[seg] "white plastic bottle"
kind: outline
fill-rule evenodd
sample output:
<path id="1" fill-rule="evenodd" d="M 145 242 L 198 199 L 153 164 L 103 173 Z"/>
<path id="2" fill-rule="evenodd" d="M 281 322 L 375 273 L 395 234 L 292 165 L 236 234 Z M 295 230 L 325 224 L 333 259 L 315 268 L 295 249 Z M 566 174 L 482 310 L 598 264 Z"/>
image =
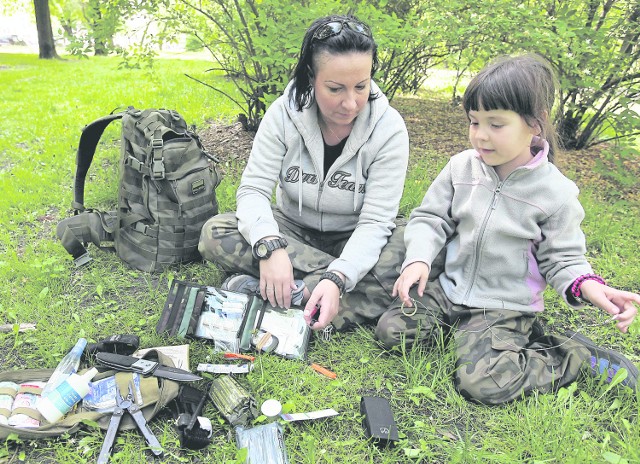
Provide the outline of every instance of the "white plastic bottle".
<path id="1" fill-rule="evenodd" d="M 46 384 L 41 394 L 44 398 L 52 392 L 71 374 L 77 372 L 81 359 L 82 354 L 87 344 L 87 340 L 81 337 L 69 353 L 68 352 L 59 363 Z"/>
<path id="2" fill-rule="evenodd" d="M 69 375 L 57 388 L 46 397 L 41 397 L 36 406 L 38 410 L 49 423 L 54 423 L 61 419 L 71 408 L 89 393 L 90 389 L 89 381 L 98 373 L 98 369 L 94 367 L 82 375 L 74 374 Z"/>

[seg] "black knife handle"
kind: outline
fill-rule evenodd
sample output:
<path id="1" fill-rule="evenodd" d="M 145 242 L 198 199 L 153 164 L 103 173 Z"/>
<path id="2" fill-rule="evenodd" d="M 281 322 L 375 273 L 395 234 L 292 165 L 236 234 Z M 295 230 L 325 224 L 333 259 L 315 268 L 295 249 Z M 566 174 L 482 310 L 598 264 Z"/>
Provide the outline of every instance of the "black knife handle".
<path id="1" fill-rule="evenodd" d="M 119 371 L 135 372 L 144 375 L 149 375 L 155 370 L 159 363 L 153 361 L 137 358 L 132 356 L 128 356 L 111 353 L 101 352 L 96 354 L 96 361 L 101 364 Z"/>

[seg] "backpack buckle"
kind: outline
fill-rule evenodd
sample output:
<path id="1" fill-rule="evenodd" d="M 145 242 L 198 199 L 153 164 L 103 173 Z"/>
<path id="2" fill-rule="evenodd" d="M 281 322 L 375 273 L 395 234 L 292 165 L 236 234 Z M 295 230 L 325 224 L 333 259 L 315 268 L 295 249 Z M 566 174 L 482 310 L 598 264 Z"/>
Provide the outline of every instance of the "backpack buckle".
<path id="1" fill-rule="evenodd" d="M 153 138 L 151 141 L 151 147 L 154 149 L 161 149 L 163 146 L 163 142 L 162 138 Z"/>
<path id="2" fill-rule="evenodd" d="M 74 259 L 74 263 L 76 268 L 78 268 L 87 264 L 91 261 L 92 261 L 92 258 L 90 257 L 88 252 L 85 252 L 85 253 L 81 255 Z"/>
<path id="3" fill-rule="evenodd" d="M 163 159 L 154 159 L 151 164 L 151 173 L 153 178 L 156 179 L 164 179 L 165 177 L 165 168 L 164 164 Z"/>

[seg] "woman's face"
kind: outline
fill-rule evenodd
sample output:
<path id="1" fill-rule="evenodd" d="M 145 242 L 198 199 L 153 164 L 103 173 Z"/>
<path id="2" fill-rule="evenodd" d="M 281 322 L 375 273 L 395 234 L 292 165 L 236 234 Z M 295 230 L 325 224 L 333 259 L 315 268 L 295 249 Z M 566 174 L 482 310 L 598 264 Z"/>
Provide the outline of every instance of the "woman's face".
<path id="1" fill-rule="evenodd" d="M 350 125 L 367 102 L 370 94 L 370 75 L 372 67 L 372 53 L 351 52 L 344 54 L 331 54 L 327 52 L 321 52 L 314 59 L 314 74 L 313 83 L 316 101 L 323 119 L 327 126 Z"/>

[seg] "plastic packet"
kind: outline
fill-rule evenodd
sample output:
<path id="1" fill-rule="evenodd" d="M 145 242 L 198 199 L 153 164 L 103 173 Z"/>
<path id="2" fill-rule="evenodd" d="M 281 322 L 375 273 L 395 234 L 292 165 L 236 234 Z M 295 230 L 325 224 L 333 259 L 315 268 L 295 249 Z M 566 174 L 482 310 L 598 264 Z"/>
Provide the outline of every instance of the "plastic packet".
<path id="1" fill-rule="evenodd" d="M 238 449 L 247 448 L 248 454 L 245 463 L 250 464 L 266 463 L 273 464 L 290 464 L 287 456 L 282 427 L 278 422 L 273 422 L 268 424 L 246 429 L 242 426 L 236 427 L 236 441 Z"/>

